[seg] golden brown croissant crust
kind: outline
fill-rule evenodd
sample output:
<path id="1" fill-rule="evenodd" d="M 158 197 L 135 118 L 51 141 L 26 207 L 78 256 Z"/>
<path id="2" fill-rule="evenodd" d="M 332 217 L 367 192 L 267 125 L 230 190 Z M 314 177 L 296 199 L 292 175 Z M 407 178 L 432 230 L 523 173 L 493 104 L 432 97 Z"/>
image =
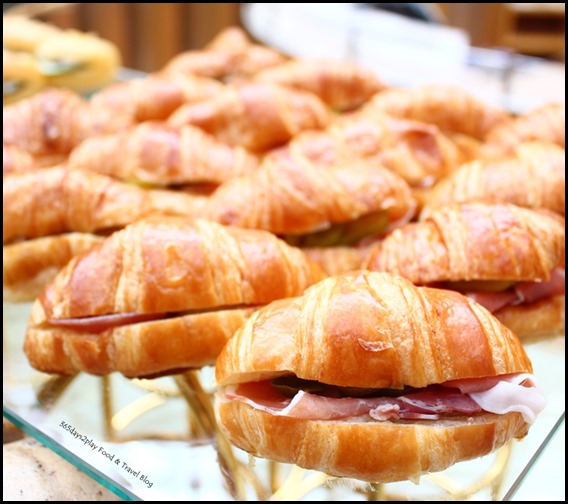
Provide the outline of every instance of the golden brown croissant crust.
<path id="1" fill-rule="evenodd" d="M 64 159 L 74 147 L 87 137 L 106 132 L 118 131 L 132 124 L 132 118 L 114 111 L 97 108 L 76 93 L 62 88 L 48 88 L 26 99 L 5 107 L 3 111 L 3 143 L 11 145 L 15 145 L 28 152 L 43 164 L 49 165 Z"/>
<path id="2" fill-rule="evenodd" d="M 292 373 L 300 378 L 340 386 L 401 389 L 406 385 L 418 388 L 455 379 L 490 376 L 532 371 L 531 363 L 518 338 L 485 309 L 457 292 L 415 286 L 404 278 L 385 273 L 358 271 L 328 278 L 309 288 L 300 298 L 277 301 L 257 311 L 235 334 L 220 354 L 216 366 L 216 377 L 220 386 L 269 379 Z"/>
<path id="3" fill-rule="evenodd" d="M 284 63 L 288 59 L 274 49 L 252 42 L 244 30 L 237 26 L 229 26 L 220 32 L 201 50 L 189 50 L 172 57 L 163 68 L 162 73 L 169 75 L 180 74 L 202 76 L 228 81 L 240 78 L 249 78 L 261 70 Z"/>
<path id="4" fill-rule="evenodd" d="M 325 276 L 320 268 L 306 258 L 302 252 L 265 231 L 230 228 L 210 221 L 157 217 L 136 222 L 114 233 L 87 254 L 73 261 L 64 269 L 40 296 L 39 301 L 46 319 L 72 318 L 119 313 L 161 313 L 245 305 L 257 305 L 303 292 L 304 288 Z"/>
<path id="5" fill-rule="evenodd" d="M 9 174 L 34 170 L 39 167 L 32 156 L 24 150 L 14 145 L 9 145 L 3 144 L 3 176 L 9 175 Z"/>
<path id="6" fill-rule="evenodd" d="M 453 379 L 486 377 L 509 373 L 532 372 L 532 365 L 519 340 L 482 307 L 456 292 L 414 286 L 404 278 L 382 273 L 360 271 L 328 278 L 309 288 L 301 297 L 273 302 L 254 313 L 235 333 L 217 358 L 216 375 L 220 389 L 215 406 L 219 427 L 232 443 L 252 454 L 340 476 L 372 481 L 416 480 L 424 473 L 441 470 L 457 462 L 488 454 L 514 437 L 522 438 L 528 433 L 528 426 L 518 413 L 460 416 L 429 422 L 368 421 L 355 417 L 342 420 L 316 420 L 274 414 L 254 408 L 251 404 L 229 399 L 224 393 L 227 385 L 271 379 L 291 374 L 299 378 L 345 387 L 390 388 L 402 389 L 406 384 L 419 388 Z"/>
<path id="7" fill-rule="evenodd" d="M 25 351 L 33 367 L 46 372 L 67 374 L 81 371 L 102 375 L 116 370 L 128 376 L 145 376 L 214 363 L 214 359 L 232 333 L 259 306 L 279 298 L 297 295 L 325 276 L 321 269 L 304 256 L 300 250 L 289 246 L 268 232 L 224 227 L 209 221 L 162 217 L 137 222 L 112 235 L 86 253 L 71 260 L 35 301 L 26 334 Z M 96 323 L 107 322 L 112 314 L 146 316 L 141 321 L 97 328 Z M 74 318 L 74 325 L 61 325 Z M 83 322 L 78 327 L 76 318 Z"/>
<path id="8" fill-rule="evenodd" d="M 204 77 L 178 74 L 168 75 L 155 73 L 146 77 L 112 84 L 107 86 L 93 95 L 91 101 L 93 107 L 111 110 L 119 114 L 133 117 L 135 122 L 140 122 L 154 120 L 165 120 L 178 108 L 183 104 L 197 102 L 212 97 L 222 89 L 223 85 L 215 80 Z"/>
<path id="9" fill-rule="evenodd" d="M 192 124 L 215 136 L 220 140 L 231 145 L 239 145 L 255 152 L 261 152 L 284 144 L 301 131 L 309 129 L 320 129 L 328 125 L 330 114 L 324 103 L 316 96 L 310 93 L 272 84 L 254 83 L 228 86 L 214 98 L 197 103 L 184 105 L 177 109 L 167 121 L 174 127 L 180 127 L 186 124 Z"/>
<path id="10" fill-rule="evenodd" d="M 417 284 L 426 284 L 442 281 L 483 280 L 549 281 L 552 270 L 563 262 L 565 250 L 565 228 L 564 219 L 556 214 L 528 209 L 509 204 L 471 203 L 446 205 L 430 212 L 421 222 L 411 223 L 392 232 L 369 253 L 363 264 L 368 269 L 399 274 Z"/>
<path id="11" fill-rule="evenodd" d="M 527 142 L 518 146 L 514 154 L 503 158 L 493 159 L 479 159 L 463 164 L 460 168 L 437 183 L 426 198 L 426 212 L 448 203 L 476 200 L 500 201 L 531 208 L 547 208 L 564 215 L 565 211 L 565 150 L 554 144 L 539 142 Z"/>
<path id="12" fill-rule="evenodd" d="M 289 61 L 280 65 L 269 68 L 258 73 L 255 77 L 257 81 L 279 84 L 310 92 L 320 97 L 328 106 L 337 111 L 342 112 L 355 109 L 363 104 L 377 92 L 384 90 L 387 86 L 378 79 L 373 72 L 353 62 L 330 59 L 300 59 Z"/>
<path id="13" fill-rule="evenodd" d="M 163 190 L 146 190 L 134 185 L 123 183 L 109 177 L 84 170 L 68 170 L 62 167 L 54 167 L 9 176 L 4 179 L 3 190 L 3 242 L 7 243 L 19 239 L 34 238 L 73 231 L 92 233 L 113 231 L 137 219 L 154 214 L 180 215 L 189 217 L 197 215 L 205 201 L 205 197 Z"/>
<path id="14" fill-rule="evenodd" d="M 85 233 L 69 233 L 13 243 L 3 247 L 3 286 L 4 300 L 12 302 L 31 302 L 38 296 L 43 289 L 68 262 L 75 256 L 87 250 L 96 243 L 102 241 L 103 237 Z"/>
<path id="15" fill-rule="evenodd" d="M 482 149 L 485 156 L 492 157 L 514 152 L 518 145 L 524 142 L 539 141 L 554 143 L 565 149 L 565 105 L 560 103 L 547 103 L 537 108 L 515 117 L 511 117 L 507 121 L 496 125 L 488 132 L 485 143 Z"/>
<path id="16" fill-rule="evenodd" d="M 331 166 L 318 166 L 304 157 L 285 155 L 267 158 L 254 173 L 232 179 L 223 184 L 209 199 L 207 214 L 211 219 L 229 225 L 268 230 L 276 234 L 297 234 L 323 230 L 335 223 L 342 223 L 373 212 L 384 211 L 391 223 L 401 220 L 408 220 L 414 212 L 415 204 L 409 187 L 402 178 L 386 169 L 360 160 L 341 163 Z"/>
<path id="17" fill-rule="evenodd" d="M 504 445 L 513 438 L 523 438 L 528 432 L 528 426 L 518 412 L 501 415 L 487 413 L 473 418 L 459 417 L 453 421 L 437 422 L 435 427 L 416 422 L 409 423 L 337 421 L 306 420 L 274 415 L 255 409 L 249 405 L 239 401 L 226 402 L 216 401 L 215 405 L 218 422 L 223 433 L 232 443 L 253 455 L 320 471 L 330 475 L 353 478 L 374 483 L 382 483 L 411 480 L 417 483 L 422 475 L 443 470 L 459 461 L 472 459 L 486 455 Z"/>
<path id="18" fill-rule="evenodd" d="M 507 119 L 509 115 L 505 110 L 483 102 L 468 92 L 457 87 L 434 84 L 430 84 L 414 88 L 392 88 L 379 92 L 364 106 L 365 112 L 372 114 L 376 112 L 386 113 L 395 117 L 404 118 L 435 124 L 443 131 L 465 134 L 482 140 L 490 130 Z"/>
<path id="19" fill-rule="evenodd" d="M 240 146 L 233 147 L 218 141 L 212 136 L 193 126 L 187 125 L 178 130 L 159 122 L 147 121 L 125 131 L 103 136 L 94 137 L 84 141 L 71 152 L 68 162 L 70 168 L 85 169 L 127 181 L 134 181 L 157 186 L 163 186 L 208 183 L 219 184 L 235 176 L 254 171 L 259 163 L 257 158 Z"/>
<path id="20" fill-rule="evenodd" d="M 286 147 L 295 155 L 302 155 L 319 164 L 330 164 L 357 159 L 363 159 L 383 166 L 398 174 L 413 187 L 423 187 L 432 185 L 435 181 L 449 174 L 464 161 L 464 157 L 457 147 L 434 125 L 413 121 L 396 119 L 383 114 L 368 116 L 356 113 L 346 114 L 329 125 L 324 131 L 306 131 L 295 136 Z"/>
<path id="21" fill-rule="evenodd" d="M 512 330 L 525 344 L 537 341 L 544 338 L 549 338 L 557 336 L 564 336 L 565 332 L 565 295 L 552 296 L 533 303 L 523 305 L 511 306 L 507 306 L 498 310 L 495 314 L 499 321 Z"/>
<path id="22" fill-rule="evenodd" d="M 81 371 L 91 374 L 102 375 L 119 372 L 128 377 L 149 378 L 214 364 L 218 353 L 237 328 L 254 312 L 254 308 L 237 308 L 184 315 L 177 317 L 122 326 L 96 334 L 68 329 L 37 326 L 28 327 L 24 344 L 24 350 L 29 362 L 35 369 L 52 374 L 71 375 Z"/>

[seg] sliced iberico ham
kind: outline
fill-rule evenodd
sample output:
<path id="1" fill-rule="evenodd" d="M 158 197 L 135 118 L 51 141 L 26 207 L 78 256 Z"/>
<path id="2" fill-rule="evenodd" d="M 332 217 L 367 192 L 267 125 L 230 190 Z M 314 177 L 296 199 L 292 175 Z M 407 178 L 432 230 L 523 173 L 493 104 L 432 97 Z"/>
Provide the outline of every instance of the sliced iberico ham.
<path id="1" fill-rule="evenodd" d="M 493 313 L 507 306 L 534 303 L 543 299 L 565 294 L 565 270 L 562 268 L 555 268 L 551 274 L 551 278 L 545 282 L 521 282 L 516 284 L 509 290 L 498 292 L 465 292 L 466 295 Z"/>
<path id="2" fill-rule="evenodd" d="M 547 402 L 544 396 L 536 386 L 533 375 L 527 374 L 505 375 L 500 378 L 474 379 L 468 384 L 468 380 L 456 380 L 440 386 L 435 385 L 396 397 L 331 397 L 314 394 L 300 390 L 291 398 L 282 394 L 267 381 L 244 383 L 229 387 L 225 390 L 225 398 L 241 401 L 257 409 L 279 416 L 316 420 L 333 420 L 366 416 L 378 421 L 393 420 L 435 420 L 445 417 L 460 415 L 473 415 L 482 411 L 502 414 L 514 411 L 520 412 L 527 423 L 532 424 Z M 460 390 L 470 391 L 465 393 Z"/>

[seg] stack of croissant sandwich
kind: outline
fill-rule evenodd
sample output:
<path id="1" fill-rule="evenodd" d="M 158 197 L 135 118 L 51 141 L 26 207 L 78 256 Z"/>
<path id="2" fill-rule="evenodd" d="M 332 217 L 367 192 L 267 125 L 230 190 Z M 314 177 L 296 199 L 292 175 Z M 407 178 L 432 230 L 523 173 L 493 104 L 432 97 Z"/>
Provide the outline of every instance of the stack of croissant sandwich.
<path id="1" fill-rule="evenodd" d="M 564 104 L 551 103 L 517 116 L 455 87 L 438 85 L 396 89 L 354 62 L 291 58 L 251 40 L 241 29 L 230 27 L 203 48 L 179 54 L 158 71 L 143 78 L 108 85 L 87 100 L 70 90 L 50 88 L 3 108 L 4 301 L 33 303 L 23 346 L 30 363 L 36 370 L 59 375 L 120 373 L 127 377 L 157 377 L 215 365 L 218 390 L 213 398 L 219 431 L 235 446 L 260 457 L 369 482 L 418 480 L 421 475 L 490 453 L 514 438 L 523 438 L 545 404 L 525 348 L 533 340 L 564 335 L 565 179 Z"/>

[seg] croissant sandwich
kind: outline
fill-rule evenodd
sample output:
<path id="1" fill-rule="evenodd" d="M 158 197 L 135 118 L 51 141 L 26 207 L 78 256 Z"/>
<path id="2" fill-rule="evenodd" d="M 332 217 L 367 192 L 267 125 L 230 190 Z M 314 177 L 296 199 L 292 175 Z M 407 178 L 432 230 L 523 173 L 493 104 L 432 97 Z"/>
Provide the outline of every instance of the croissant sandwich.
<path id="1" fill-rule="evenodd" d="M 313 59 L 306 59 L 292 60 L 259 72 L 255 77 L 256 81 L 279 84 L 302 90 L 308 91 L 316 95 L 335 111 L 342 112 L 356 109 L 378 92 L 388 87 L 376 77 L 373 72 L 358 64 L 347 60 L 343 61 L 338 59 Z"/>
<path id="2" fill-rule="evenodd" d="M 352 245 L 379 236 L 409 221 L 414 214 L 416 205 L 409 186 L 400 176 L 378 165 L 360 160 L 353 160 L 326 166 L 317 165 L 305 157 L 291 153 L 266 159 L 255 172 L 231 179 L 220 186 L 207 201 L 206 215 L 211 219 L 226 225 L 267 230 L 284 238 L 293 245 L 302 247 L 319 246 Z"/>
<path id="3" fill-rule="evenodd" d="M 110 177 L 83 170 L 69 170 L 59 166 L 10 174 L 4 177 L 3 192 L 3 248 L 4 298 L 11 301 L 31 301 L 60 268 L 73 256 L 85 250 L 99 239 L 140 218 L 158 214 L 177 215 L 191 217 L 198 215 L 207 198 L 175 191 L 161 190 L 146 190 L 140 187 L 118 181 Z"/>
<path id="4" fill-rule="evenodd" d="M 488 104 L 466 91 L 457 87 L 449 85 L 430 84 L 411 88 L 391 88 L 377 93 L 364 107 L 366 113 L 386 113 L 394 117 L 405 118 L 436 124 L 442 131 L 461 134 L 478 139 L 483 139 L 488 135 L 489 131 L 506 121 L 510 116 L 505 109 Z"/>
<path id="5" fill-rule="evenodd" d="M 224 227 L 211 221 L 161 217 L 139 221 L 113 234 L 84 254 L 76 257 L 61 271 L 34 302 L 25 338 L 24 351 L 33 367 L 44 372 L 58 374 L 73 374 L 79 371 L 100 375 L 117 371 L 128 377 L 149 377 L 213 364 L 223 345 L 254 310 L 276 299 L 298 295 L 307 287 L 323 278 L 324 273 L 299 250 L 289 246 L 268 232 Z"/>
<path id="6" fill-rule="evenodd" d="M 428 194 L 422 213 L 452 202 L 462 202 L 480 200 L 509 202 L 519 206 L 533 208 L 546 208 L 563 215 L 565 211 L 565 150 L 556 144 L 533 141 L 519 144 L 511 155 L 495 159 L 478 159 L 463 164 L 460 168 L 438 182 Z"/>
<path id="7" fill-rule="evenodd" d="M 214 97 L 200 102 L 181 105 L 168 119 L 168 123 L 177 128 L 189 123 L 198 127 L 231 145 L 239 145 L 252 151 L 260 153 L 284 144 L 300 132 L 309 129 L 320 129 L 326 126 L 330 119 L 330 113 L 326 105 L 314 94 L 274 84 L 262 83 L 246 83 L 239 85 L 228 85 Z"/>
<path id="8" fill-rule="evenodd" d="M 144 77 L 126 81 L 114 82 L 93 94 L 91 101 L 94 107 L 112 110 L 123 115 L 132 116 L 135 122 L 141 122 L 155 120 L 164 120 L 179 107 L 186 103 L 194 103 L 213 96 L 223 88 L 222 84 L 212 79 L 198 76 L 178 74 L 168 76 L 157 72 Z"/>
<path id="9" fill-rule="evenodd" d="M 362 265 L 368 269 L 402 275 L 416 284 L 460 291 L 483 305 L 524 340 L 564 334 L 565 276 L 564 264 L 565 248 L 565 219 L 554 212 L 528 209 L 509 204 L 470 203 L 445 205 L 431 212 L 419 222 L 409 224 L 394 231 L 372 249 Z"/>
<path id="10" fill-rule="evenodd" d="M 484 308 L 457 292 L 415 286 L 404 278 L 382 273 L 360 271 L 325 279 L 310 288 L 300 297 L 277 301 L 256 312 L 223 348 L 215 365 L 218 390 L 215 406 L 218 424 L 230 442 L 253 455 L 321 471 L 335 476 L 354 478 L 369 482 L 418 481 L 421 475 L 445 469 L 458 462 L 486 455 L 514 438 L 523 438 L 547 401 L 535 384 L 531 363 L 519 340 Z"/>
<path id="11" fill-rule="evenodd" d="M 518 116 L 511 117 L 507 120 L 492 127 L 488 133 L 482 149 L 483 155 L 487 157 L 499 156 L 513 152 L 520 143 L 535 141 L 554 143 L 565 149 L 565 103 L 549 102 Z"/>
<path id="12" fill-rule="evenodd" d="M 14 145 L 26 151 L 45 167 L 63 161 L 75 146 L 90 136 L 119 131 L 131 125 L 133 121 L 132 116 L 118 113 L 114 111 L 95 107 L 75 92 L 61 88 L 46 88 L 35 95 L 4 107 L 3 112 L 3 144 Z"/>
<path id="13" fill-rule="evenodd" d="M 177 130 L 157 121 L 146 121 L 122 132 L 89 138 L 77 146 L 70 154 L 68 161 L 68 167 L 84 169 L 104 174 L 121 180 L 139 183 L 150 186 L 179 188 L 207 184 L 217 185 L 235 176 L 254 171 L 258 164 L 258 159 L 240 146 L 228 146 L 196 127 L 187 125 Z"/>
<path id="14" fill-rule="evenodd" d="M 217 79 L 224 82 L 229 82 L 236 79 L 247 79 L 264 69 L 277 65 L 287 61 L 287 57 L 275 50 L 260 44 L 254 43 L 243 29 L 237 26 L 229 26 L 220 32 L 202 49 L 194 49 L 181 52 L 169 60 L 160 72 L 167 75 L 178 74 L 202 76 Z"/>
<path id="15" fill-rule="evenodd" d="M 284 148 L 275 150 L 271 155 L 276 155 L 285 148 L 295 154 L 303 155 L 319 164 L 329 164 L 356 159 L 364 159 L 383 166 L 398 174 L 414 189 L 428 187 L 457 168 L 466 158 L 455 144 L 434 125 L 416 121 L 393 118 L 383 114 L 368 116 L 356 112 L 342 115 L 322 131 L 306 131 L 295 136 Z"/>

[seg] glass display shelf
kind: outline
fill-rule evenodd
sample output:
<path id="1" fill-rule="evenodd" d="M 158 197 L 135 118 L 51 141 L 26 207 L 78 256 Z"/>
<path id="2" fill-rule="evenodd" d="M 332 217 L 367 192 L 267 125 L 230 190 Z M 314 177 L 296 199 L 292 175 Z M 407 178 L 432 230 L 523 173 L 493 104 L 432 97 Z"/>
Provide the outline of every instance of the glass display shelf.
<path id="1" fill-rule="evenodd" d="M 512 500 L 539 461 L 541 454 L 552 449 L 554 432 L 564 423 L 565 399 L 565 371 L 564 336 L 527 344 L 526 349 L 533 363 L 536 378 L 547 397 L 547 405 L 524 439 L 513 441 L 494 453 L 481 458 L 456 464 L 445 471 L 424 476 L 419 481 L 371 485 L 353 480 L 332 478 L 316 471 L 304 471 L 294 466 L 252 457 L 229 444 L 222 452 L 220 441 L 200 431 L 193 406 L 184 392 L 184 385 L 190 384 L 189 375 L 177 375 L 148 380 L 131 380 L 117 374 L 101 377 L 82 374 L 66 378 L 43 374 L 30 367 L 22 350 L 27 320 L 31 304 L 4 304 L 3 316 L 4 353 L 4 416 L 124 500 L 176 501 L 181 500 L 330 500 Z M 213 368 L 206 368 L 194 374 L 208 397 L 214 388 Z M 235 481 L 242 483 L 235 491 Z"/>

